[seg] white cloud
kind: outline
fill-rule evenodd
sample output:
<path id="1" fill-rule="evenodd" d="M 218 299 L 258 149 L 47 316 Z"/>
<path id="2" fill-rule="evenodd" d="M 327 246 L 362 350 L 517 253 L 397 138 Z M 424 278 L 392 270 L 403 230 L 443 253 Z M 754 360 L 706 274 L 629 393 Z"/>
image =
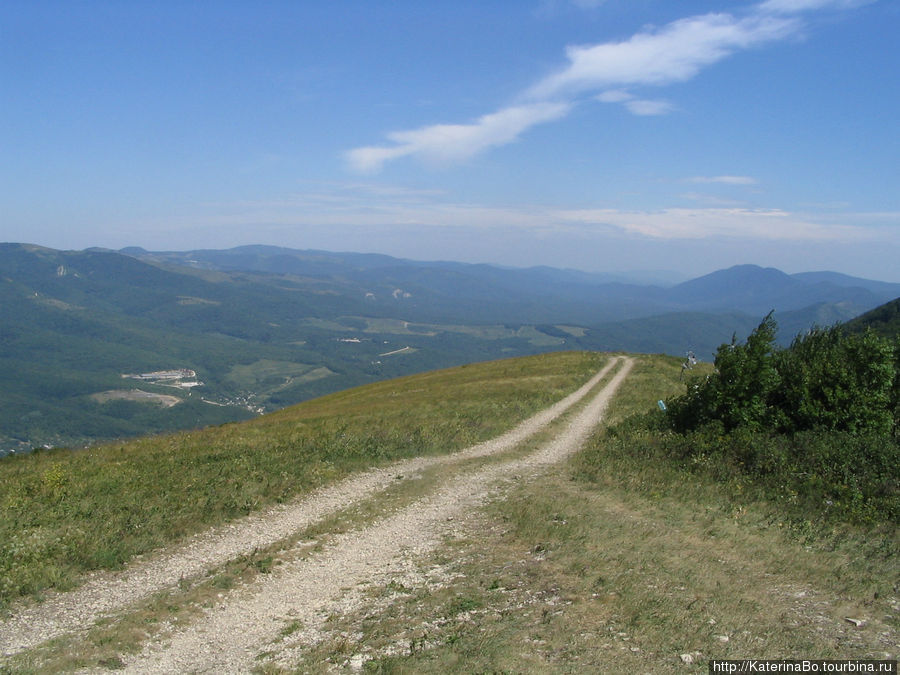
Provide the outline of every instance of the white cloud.
<path id="1" fill-rule="evenodd" d="M 427 190 L 409 190 L 395 185 L 349 184 L 319 184 L 319 190 L 276 201 L 246 202 L 210 205 L 204 217 L 191 216 L 194 222 L 246 229 L 261 226 L 332 228 L 404 227 L 420 233 L 431 228 L 460 231 L 464 237 L 480 232 L 511 230 L 557 235 L 567 233 L 574 236 L 602 236 L 617 233 L 662 241 L 673 240 L 696 241 L 710 239 L 726 239 L 734 241 L 832 243 L 884 241 L 896 245 L 900 230 L 900 213 L 821 213 L 812 215 L 775 209 L 759 209 L 720 205 L 704 207 L 645 210 L 554 208 L 542 206 L 510 206 L 455 202 L 438 192 Z"/>
<path id="2" fill-rule="evenodd" d="M 621 103 L 632 113 L 639 116 L 664 115 L 675 110 L 675 106 L 670 102 L 663 100 L 639 99 L 626 90 L 618 89 L 613 89 L 602 92 L 594 97 L 597 101 L 605 103 Z"/>
<path id="3" fill-rule="evenodd" d="M 627 211 L 603 209 L 561 211 L 556 215 L 564 220 L 616 227 L 627 233 L 658 239 L 692 239 L 723 238 L 776 241 L 851 241 L 871 238 L 872 233 L 862 228 L 836 224 L 817 223 L 800 215 L 776 209 L 714 208 L 700 209 L 671 208 L 658 211 Z"/>
<path id="4" fill-rule="evenodd" d="M 413 149 L 409 147 L 393 146 L 395 147 L 371 146 L 352 149 L 346 153 L 346 158 L 351 167 L 355 170 L 364 173 L 377 171 L 381 169 L 385 162 L 405 156 L 413 153 Z"/>
<path id="5" fill-rule="evenodd" d="M 847 9 L 873 0 L 764 0 L 742 17 L 726 13 L 710 13 L 677 20 L 658 29 L 642 31 L 623 41 L 567 47 L 568 65 L 535 84 L 521 98 L 525 103 L 504 108 L 483 116 L 472 124 L 440 124 L 388 134 L 393 144 L 361 147 L 346 152 L 346 159 L 353 169 L 364 172 L 379 171 L 388 161 L 414 155 L 433 162 L 449 162 L 467 159 L 489 148 L 512 142 L 532 126 L 565 117 L 584 92 L 594 93 L 594 99 L 607 103 L 621 103 L 633 114 L 643 116 L 667 114 L 676 108 L 668 101 L 634 96 L 627 88 L 669 85 L 689 80 L 702 70 L 736 53 L 795 35 L 804 25 L 798 14 L 805 11 L 829 8 Z M 583 6 L 596 6 L 603 0 L 572 0 Z"/>
<path id="6" fill-rule="evenodd" d="M 482 117 L 472 124 L 439 124 L 408 131 L 393 132 L 387 136 L 396 145 L 363 147 L 349 151 L 346 156 L 351 166 L 358 171 L 378 171 L 386 161 L 405 156 L 416 155 L 433 162 L 444 162 L 465 160 L 490 147 L 504 145 L 514 141 L 525 131 L 535 125 L 553 120 L 566 115 L 572 106 L 568 103 L 556 102 L 537 102 L 524 105 L 508 107 Z"/>
<path id="7" fill-rule="evenodd" d="M 724 175 L 710 177 L 698 176 L 688 179 L 688 182 L 709 184 L 710 183 L 716 183 L 732 185 L 755 185 L 758 181 L 752 177 L 746 176 Z"/>
<path id="8" fill-rule="evenodd" d="M 595 99 L 601 102 L 608 103 L 621 103 L 635 99 L 634 98 L 633 94 L 625 90 L 619 89 L 614 89 L 605 91 L 597 95 Z"/>
<path id="9" fill-rule="evenodd" d="M 796 21 L 788 18 L 754 15 L 740 20 L 729 14 L 708 14 L 675 21 L 657 31 L 639 33 L 624 41 L 587 46 L 575 46 L 567 48 L 568 66 L 538 83 L 528 92 L 531 97 L 541 99 L 574 95 L 582 91 L 626 85 L 664 85 L 687 80 L 695 76 L 701 68 L 721 60 L 736 51 L 783 38 L 797 29 Z"/>

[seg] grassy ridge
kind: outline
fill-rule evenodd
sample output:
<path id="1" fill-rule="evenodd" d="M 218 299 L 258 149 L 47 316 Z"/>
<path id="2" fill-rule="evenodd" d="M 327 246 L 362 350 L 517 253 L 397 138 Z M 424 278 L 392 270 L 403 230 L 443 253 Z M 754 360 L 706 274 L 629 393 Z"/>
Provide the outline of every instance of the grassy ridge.
<path id="1" fill-rule="evenodd" d="M 314 637 L 303 637 L 300 623 L 287 617 L 281 634 L 286 648 L 300 641 L 289 668 L 261 662 L 258 671 L 270 675 L 297 672 L 447 673 L 496 672 L 706 672 L 709 658 L 892 658 L 898 643 L 898 533 L 895 527 L 850 525 L 824 520 L 812 527 L 801 502 L 787 505 L 737 473 L 730 479 L 726 468 L 679 462 L 654 451 L 653 432 L 628 419 L 684 388 L 676 358 L 642 356 L 613 400 L 605 418 L 616 427 L 613 433 L 600 429 L 573 460 L 534 481 L 513 480 L 506 497 L 471 515 L 459 533 L 416 570 L 369 589 L 370 600 L 354 611 L 333 613 Z M 421 431 L 424 452 L 443 452 L 464 436 L 492 436 L 512 424 L 503 414 L 526 416 L 525 408 L 555 401 L 601 365 L 603 355 L 555 354 L 472 366 L 350 390 L 247 423 L 198 433 L 198 442 L 240 432 L 245 447 L 267 454 L 266 444 L 279 435 L 295 433 L 294 448 L 310 433 L 341 439 L 330 449 L 332 459 L 318 462 L 320 481 L 345 467 L 369 465 L 382 448 L 409 455 L 409 448 L 392 440 L 394 430 Z M 146 639 L 144 622 L 191 611 L 166 596 L 124 628 L 97 629 L 85 642 L 91 648 L 78 664 L 122 665 L 120 657 Z M 214 587 L 229 575 L 253 574 L 272 562 L 271 558 L 243 561 L 244 572 L 227 571 L 209 581 Z M 223 463 L 249 462 L 214 445 Z M 117 642 L 130 629 L 134 636 Z"/>
<path id="2" fill-rule="evenodd" d="M 320 641 L 310 646 L 290 669 L 265 668 L 268 675 L 296 672 L 327 672 L 361 659 L 365 673 L 571 672 L 706 673 L 711 658 L 896 658 L 898 538 L 896 528 L 827 524 L 811 529 L 806 520 L 792 519 L 782 503 L 740 481 L 728 481 L 702 467 L 692 468 L 646 449 L 650 433 L 639 433 L 636 426 L 620 425 L 618 434 L 599 431 L 570 463 L 533 482 L 519 483 L 465 534 L 422 564 L 419 577 L 399 578 L 371 591 L 372 601 L 352 615 L 333 618 Z M 606 413 L 611 424 L 654 407 L 658 400 L 684 390 L 677 359 L 641 357 Z"/>
<path id="3" fill-rule="evenodd" d="M 82 452 L 50 451 L 0 459 L 0 607 L 20 595 L 35 594 L 46 588 L 69 589 L 86 570 L 116 568 L 135 556 L 205 528 L 296 496 L 361 469 L 384 462 L 415 455 L 449 452 L 494 436 L 579 387 L 608 358 L 601 354 L 567 352 L 478 364 L 382 382 L 334 394 L 244 423 L 97 447 Z"/>

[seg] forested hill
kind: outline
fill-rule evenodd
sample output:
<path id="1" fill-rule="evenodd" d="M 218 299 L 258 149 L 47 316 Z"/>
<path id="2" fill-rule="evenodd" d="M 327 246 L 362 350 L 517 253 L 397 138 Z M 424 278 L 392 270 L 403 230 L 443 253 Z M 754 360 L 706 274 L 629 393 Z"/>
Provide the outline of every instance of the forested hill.
<path id="1" fill-rule="evenodd" d="M 894 300 L 869 311 L 846 323 L 846 329 L 853 332 L 862 332 L 868 328 L 885 337 L 895 337 L 900 336 L 900 297 Z"/>
<path id="2" fill-rule="evenodd" d="M 376 255 L 307 251 L 255 246 L 222 251 L 148 252 L 140 249 L 61 251 L 25 244 L 0 244 L 0 303 L 5 318 L 0 326 L 0 452 L 44 445 L 68 445 L 241 419 L 362 383 L 476 361 L 555 350 L 619 350 L 682 355 L 689 350 L 707 360 L 721 342 L 750 333 L 763 313 L 775 308 L 785 341 L 813 324 L 827 325 L 851 318 L 900 294 L 900 285 L 815 275 L 811 278 L 750 266 L 732 268 L 674 286 L 644 285 L 612 276 L 548 268 L 514 269 L 447 262 L 417 262 Z"/>
<path id="3" fill-rule="evenodd" d="M 774 309 L 780 313 L 802 310 L 821 305 L 833 306 L 846 319 L 900 296 L 900 284 L 868 280 L 830 272 L 787 273 L 754 265 L 740 265 L 676 284 L 662 285 L 622 275 L 590 273 L 544 267 L 519 269 L 480 264 L 410 261 L 382 255 L 300 250 L 266 246 L 246 246 L 225 250 L 203 250 L 183 252 L 149 252 L 134 248 L 121 251 L 146 261 L 207 270 L 260 272 L 338 283 L 376 294 L 375 288 L 394 290 L 398 285 L 408 290 L 418 311 L 432 311 L 439 320 L 455 318 L 470 320 L 481 310 L 487 316 L 503 321 L 570 321 L 589 325 L 682 311 L 742 312 L 756 316 Z"/>

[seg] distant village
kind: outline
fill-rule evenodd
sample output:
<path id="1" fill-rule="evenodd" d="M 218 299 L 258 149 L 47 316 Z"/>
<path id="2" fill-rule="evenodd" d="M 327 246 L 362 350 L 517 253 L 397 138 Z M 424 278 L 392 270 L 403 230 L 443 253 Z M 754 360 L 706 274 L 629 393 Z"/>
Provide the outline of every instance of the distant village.
<path id="1" fill-rule="evenodd" d="M 166 370 L 137 374 L 122 374 L 122 378 L 133 379 L 182 388 L 191 388 L 204 385 L 196 379 L 197 376 L 195 371 L 190 369 L 176 369 L 174 370 Z"/>
<path id="2" fill-rule="evenodd" d="M 191 369 L 184 368 L 178 369 L 155 371 L 137 374 L 122 374 L 122 378 L 138 380 L 160 386 L 165 386 L 190 390 L 205 385 L 202 381 L 197 380 L 197 373 Z M 261 414 L 265 413 L 265 408 L 254 401 L 255 395 L 251 393 L 246 393 L 231 397 L 221 398 L 217 401 L 201 397 L 202 402 L 212 405 L 223 407 L 232 406 L 244 408 L 256 414 Z"/>

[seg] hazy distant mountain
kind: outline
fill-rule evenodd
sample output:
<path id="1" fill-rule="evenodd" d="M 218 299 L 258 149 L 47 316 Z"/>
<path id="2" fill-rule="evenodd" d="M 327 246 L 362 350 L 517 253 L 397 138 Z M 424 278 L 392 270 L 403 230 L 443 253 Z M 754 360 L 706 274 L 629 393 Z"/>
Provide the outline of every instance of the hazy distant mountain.
<path id="1" fill-rule="evenodd" d="M 841 307 L 840 317 L 846 319 L 881 303 L 900 292 L 900 285 L 869 281 L 832 273 L 817 273 L 789 275 L 773 268 L 763 268 L 752 265 L 742 265 L 723 270 L 674 286 L 667 295 L 670 302 L 697 310 L 718 311 L 737 310 L 754 314 L 763 314 L 771 310 L 782 312 L 797 310 L 824 303 Z"/>
<path id="2" fill-rule="evenodd" d="M 793 277 L 807 283 L 825 283 L 837 286 L 864 288 L 878 294 L 890 294 L 895 293 L 899 284 L 863 279 L 835 272 L 821 271 L 819 272 L 809 272 L 794 274 Z"/>
<path id="3" fill-rule="evenodd" d="M 900 286 L 823 273 L 792 275 L 753 266 L 738 266 L 671 287 L 625 283 L 602 275 L 543 267 L 520 269 L 446 262 L 408 261 L 380 255 L 311 251 L 255 246 L 219 251 L 149 252 L 142 249 L 62 251 L 24 244 L 0 244 L 0 401 L 0 450 L 44 444 L 58 445 L 226 422 L 365 382 L 474 361 L 560 349 L 600 349 L 709 355 L 734 334 L 744 338 L 767 312 L 775 308 L 782 343 L 812 325 L 848 319 L 900 295 Z M 191 372 L 192 377 L 167 380 L 152 373 Z"/>
<path id="4" fill-rule="evenodd" d="M 418 296 L 444 311 L 442 318 L 471 318 L 472 301 L 495 302 L 505 306 L 492 308 L 498 320 L 599 322 L 624 320 L 680 311 L 745 312 L 752 315 L 794 311 L 823 304 L 835 306 L 834 316 L 845 320 L 900 295 L 900 284 L 866 280 L 831 272 L 814 272 L 789 275 L 778 270 L 751 265 L 739 265 L 672 286 L 634 284 L 606 275 L 543 267 L 520 269 L 478 264 L 409 261 L 382 255 L 295 250 L 268 246 L 247 246 L 223 251 L 200 251 L 139 254 L 144 259 L 212 269 L 256 271 L 343 280 L 370 285 L 399 284 L 417 288 Z M 518 313 L 508 314 L 507 303 L 514 305 Z M 550 302 L 553 312 L 549 312 L 544 300 Z"/>

